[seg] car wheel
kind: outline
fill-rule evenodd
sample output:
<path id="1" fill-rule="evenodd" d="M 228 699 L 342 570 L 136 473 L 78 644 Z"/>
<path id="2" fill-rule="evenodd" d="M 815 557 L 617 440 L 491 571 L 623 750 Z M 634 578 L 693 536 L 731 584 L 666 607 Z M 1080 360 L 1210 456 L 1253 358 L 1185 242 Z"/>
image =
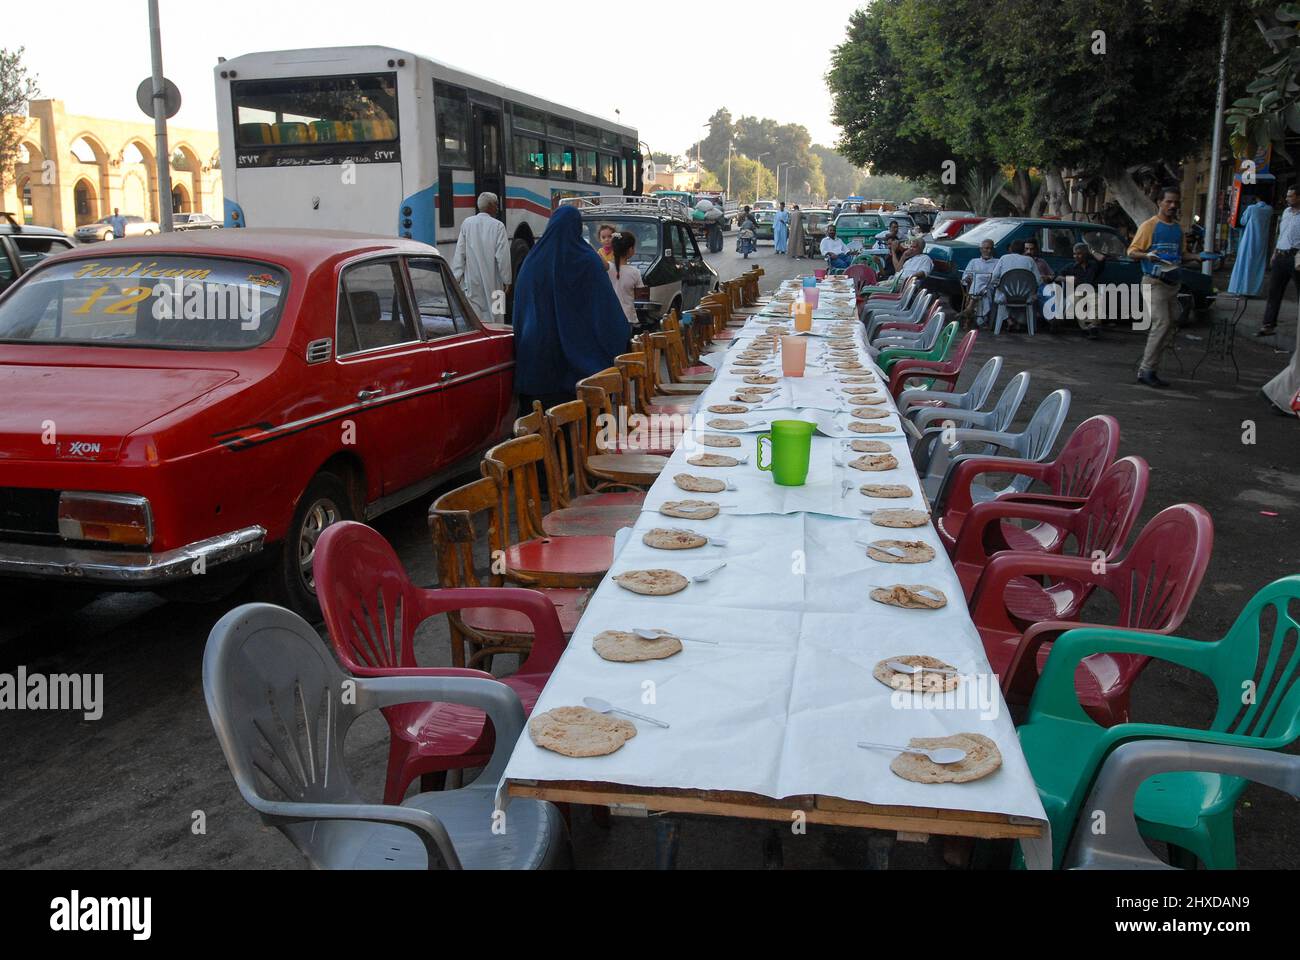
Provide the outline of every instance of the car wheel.
<path id="1" fill-rule="evenodd" d="M 321 617 L 312 570 L 316 545 L 325 528 L 337 522 L 354 519 L 352 507 L 346 485 L 340 477 L 330 472 L 322 472 L 312 480 L 300 500 L 289 529 L 272 566 L 262 574 L 259 592 L 270 601 L 289 608 L 312 623 L 320 622 Z"/>
<path id="2" fill-rule="evenodd" d="M 142 235 L 146 237 L 151 236 L 155 233 L 151 230 L 145 230 Z"/>
<path id="3" fill-rule="evenodd" d="M 115 235 L 111 232 L 105 232 L 101 237 L 101 242 L 109 242 L 115 239 Z"/>

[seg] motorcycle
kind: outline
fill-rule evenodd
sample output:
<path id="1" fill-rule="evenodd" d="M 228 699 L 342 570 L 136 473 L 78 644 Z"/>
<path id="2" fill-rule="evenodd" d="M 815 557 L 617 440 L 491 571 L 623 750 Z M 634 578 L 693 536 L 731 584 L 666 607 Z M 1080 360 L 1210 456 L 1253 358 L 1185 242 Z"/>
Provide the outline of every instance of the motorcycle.
<path id="1" fill-rule="evenodd" d="M 757 249 L 756 236 L 755 230 L 747 226 L 740 230 L 738 237 L 737 251 L 742 254 L 747 260 L 751 254 L 756 253 Z"/>

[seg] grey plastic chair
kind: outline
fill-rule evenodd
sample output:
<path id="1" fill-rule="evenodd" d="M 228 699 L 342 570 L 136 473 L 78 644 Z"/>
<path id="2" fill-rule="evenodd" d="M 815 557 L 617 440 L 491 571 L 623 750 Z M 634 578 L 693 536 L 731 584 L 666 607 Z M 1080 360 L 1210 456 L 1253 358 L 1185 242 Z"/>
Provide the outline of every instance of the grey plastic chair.
<path id="1" fill-rule="evenodd" d="M 956 428 L 952 446 L 941 443 L 933 444 L 922 482 L 922 486 L 931 503 L 944 502 L 948 480 L 957 464 L 974 456 L 1010 457 L 1038 463 L 1046 460 L 1052 451 L 1069 412 L 1071 397 L 1069 389 L 1060 389 L 1044 398 L 1021 434 L 980 429 Z M 972 502 L 984 502 L 1006 494 L 1026 492 L 1033 481 L 1026 475 L 1018 475 L 1006 486 L 998 490 L 975 482 L 971 485 Z M 967 444 L 981 445 L 979 450 L 967 451 Z"/>
<path id="2" fill-rule="evenodd" d="M 900 394 L 897 405 L 901 415 L 912 420 L 922 411 L 933 409 L 956 410 L 979 410 L 985 405 L 1000 373 L 1004 360 L 1002 356 L 994 356 L 985 363 L 965 392 L 951 392 L 927 390 L 917 388 L 905 390 Z M 943 403 L 943 408 L 932 408 L 930 402 Z"/>
<path id="3" fill-rule="evenodd" d="M 212 629 L 204 655 L 203 682 L 210 718 L 241 795 L 266 824 L 280 830 L 314 867 L 337 869 L 533 869 L 569 865 L 568 833 L 557 809 L 549 803 L 514 799 L 504 816 L 504 831 L 493 833 L 496 788 L 525 723 L 523 709 L 514 691 L 498 681 L 464 677 L 355 678 L 342 671 L 313 629 L 295 613 L 269 604 L 250 604 L 229 612 Z M 397 807 L 364 802 L 350 779 L 342 755 L 348 727 L 362 714 L 390 705 L 431 701 L 454 702 L 486 711 L 495 729 L 495 747 L 489 764 L 473 783 L 461 789 L 418 794 Z"/>
<path id="4" fill-rule="evenodd" d="M 1067 869 L 1146 869 L 1159 870 L 1176 869 L 1153 855 L 1140 833 L 1133 810 L 1137 791 L 1146 778 L 1168 772 L 1204 772 L 1240 777 L 1282 790 L 1300 800 L 1300 756 L 1247 747 L 1166 740 L 1148 740 L 1123 743 L 1108 756 L 1085 803 L 1063 866 Z M 1092 827 L 1097 810 L 1105 814 L 1105 831 L 1094 834 Z"/>
<path id="5" fill-rule="evenodd" d="M 918 429 L 932 437 L 937 437 L 942 431 L 942 425 L 950 420 L 958 427 L 1004 432 L 1010 428 L 1027 392 L 1031 377 L 1029 371 L 1023 371 L 1009 381 L 995 406 L 988 411 L 961 409 L 932 408 L 920 411 L 913 419 Z"/>
<path id="6" fill-rule="evenodd" d="M 1014 315 L 1017 310 L 1024 313 L 1026 325 L 1031 336 L 1035 334 L 1035 306 L 1039 289 L 1039 280 L 1035 272 L 1024 269 L 1009 270 L 1001 276 L 995 288 L 995 293 L 1002 293 L 1006 303 L 998 304 L 995 295 L 995 335 L 1000 335 L 1003 323 L 1002 312 L 998 307 L 1005 307 L 1008 315 Z"/>
<path id="7" fill-rule="evenodd" d="M 936 340 L 944 324 L 942 308 L 933 312 L 929 319 L 920 330 L 883 330 L 871 341 L 870 346 L 877 350 L 895 347 L 930 349 Z"/>
<path id="8" fill-rule="evenodd" d="M 910 299 L 906 298 L 900 301 L 894 301 L 887 305 L 873 306 L 869 304 L 864 309 L 863 318 L 867 325 L 867 341 L 869 342 L 879 333 L 879 329 L 884 323 L 898 322 L 915 323 L 921 321 L 934 304 L 935 295 L 928 291 L 921 291 L 918 295 Z"/>

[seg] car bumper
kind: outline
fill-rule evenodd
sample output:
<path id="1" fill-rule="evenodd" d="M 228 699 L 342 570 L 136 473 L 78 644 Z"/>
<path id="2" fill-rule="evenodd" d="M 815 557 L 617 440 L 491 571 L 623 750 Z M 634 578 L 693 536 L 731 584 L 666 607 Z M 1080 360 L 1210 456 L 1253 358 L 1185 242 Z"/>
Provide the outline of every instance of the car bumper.
<path id="1" fill-rule="evenodd" d="M 146 587 L 175 583 L 208 571 L 214 567 L 259 553 L 264 545 L 267 531 L 262 526 L 252 526 L 160 553 L 132 553 L 69 547 L 5 543 L 0 545 L 0 577 L 19 577 L 124 587 Z"/>

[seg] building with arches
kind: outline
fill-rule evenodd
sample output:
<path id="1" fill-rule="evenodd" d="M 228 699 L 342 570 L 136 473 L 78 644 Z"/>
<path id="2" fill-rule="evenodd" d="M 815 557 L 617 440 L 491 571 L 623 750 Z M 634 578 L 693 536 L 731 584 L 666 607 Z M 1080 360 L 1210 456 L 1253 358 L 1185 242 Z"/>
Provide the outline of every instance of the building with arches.
<path id="1" fill-rule="evenodd" d="M 140 122 L 71 115 L 59 99 L 31 100 L 23 126 L 22 150 L 12 171 L 6 171 L 0 209 L 33 224 L 53 227 L 72 233 L 77 226 L 108 216 L 118 207 L 123 215 L 137 215 L 149 220 L 160 220 L 153 122 L 143 118 Z M 223 216 L 222 189 L 217 131 L 181 128 L 169 124 L 169 144 L 171 151 L 172 208 L 174 212 L 206 212 L 220 220 Z"/>

